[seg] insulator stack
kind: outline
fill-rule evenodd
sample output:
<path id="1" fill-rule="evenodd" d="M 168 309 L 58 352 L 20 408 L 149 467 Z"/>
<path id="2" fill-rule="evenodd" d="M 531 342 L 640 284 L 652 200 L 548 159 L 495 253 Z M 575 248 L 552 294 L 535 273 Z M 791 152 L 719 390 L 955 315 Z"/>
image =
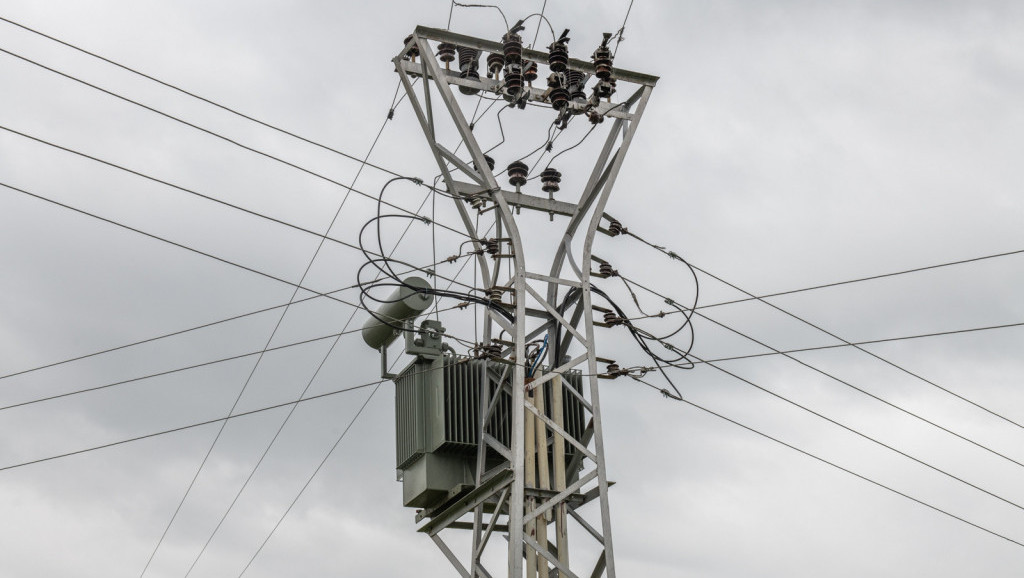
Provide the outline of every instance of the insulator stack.
<path id="1" fill-rule="evenodd" d="M 617 276 L 618 272 L 612 267 L 610 263 L 604 262 L 599 264 L 599 273 L 607 277 Z"/>
<path id="2" fill-rule="evenodd" d="M 555 42 L 549 46 L 548 65 L 553 72 L 560 72 L 565 71 L 568 65 L 569 57 L 567 44 L 569 39 L 565 38 Z"/>
<path id="3" fill-rule="evenodd" d="M 409 48 L 406 52 L 404 56 L 414 61 L 420 54 L 418 45 L 414 43 Z M 411 34 L 406 37 L 403 43 L 404 45 L 408 46 L 413 39 L 413 35 Z"/>
<path id="4" fill-rule="evenodd" d="M 611 78 L 612 74 L 612 62 L 613 58 L 611 49 L 606 45 L 611 35 L 605 33 L 605 38 L 601 45 L 596 49 L 592 56 L 593 61 L 596 70 L 595 75 L 602 80 L 607 80 Z"/>
<path id="5" fill-rule="evenodd" d="M 611 311 L 606 311 L 603 315 L 605 324 L 611 326 L 615 326 L 623 324 L 624 319 L 618 316 L 615 312 Z"/>
<path id="6" fill-rule="evenodd" d="M 532 82 L 538 78 L 538 66 L 536 62 L 530 61 L 525 61 L 523 69 L 523 76 L 524 80 L 532 86 Z"/>
<path id="7" fill-rule="evenodd" d="M 460 71 L 460 77 L 464 79 L 477 80 L 480 78 L 478 70 L 479 64 L 479 50 L 470 47 L 458 46 L 457 49 L 459 59 Z M 478 93 L 479 89 L 460 85 L 459 89 L 462 94 L 472 95 Z"/>
<path id="8" fill-rule="evenodd" d="M 484 159 L 490 170 L 493 171 L 495 164 L 495 162 L 493 158 L 485 154 Z M 473 166 L 478 171 L 481 170 L 474 159 Z"/>
<path id="9" fill-rule="evenodd" d="M 487 253 L 493 256 L 499 254 L 501 249 L 500 242 L 496 239 L 486 239 L 484 242 L 485 247 L 484 248 Z"/>
<path id="10" fill-rule="evenodd" d="M 565 72 L 570 97 L 574 100 L 585 100 L 586 96 L 584 89 L 586 80 L 586 76 L 583 72 L 575 70 L 569 70 Z"/>
<path id="11" fill-rule="evenodd" d="M 561 173 L 556 169 L 548 167 L 541 172 L 540 176 L 542 184 L 542 191 L 549 193 L 553 193 L 558 192 L 560 188 L 559 184 L 561 179 Z"/>
<path id="12" fill-rule="evenodd" d="M 564 75 L 556 72 L 551 74 L 548 79 L 549 95 L 549 99 L 554 109 L 561 110 L 565 107 L 569 99 L 569 91 L 563 85 L 563 79 Z"/>
<path id="13" fill-rule="evenodd" d="M 501 71 L 504 66 L 505 60 L 501 54 L 493 53 L 489 53 L 486 60 L 487 64 L 487 77 L 490 78 L 498 79 Z"/>
<path id="14" fill-rule="evenodd" d="M 512 100 L 522 91 L 523 85 L 523 70 L 521 65 L 517 64 L 508 64 L 505 68 L 504 72 L 505 84 L 505 99 Z"/>
<path id="15" fill-rule="evenodd" d="M 520 64 L 522 55 L 522 40 L 519 34 L 510 32 L 502 36 L 504 57 L 504 62 Z"/>
<path id="16" fill-rule="evenodd" d="M 438 57 L 440 61 L 445 63 L 446 69 L 450 69 L 450 63 L 455 60 L 456 46 L 450 43 L 440 43 L 438 46 Z"/>
<path id="17" fill-rule="evenodd" d="M 520 187 L 526 184 L 528 172 L 528 166 L 521 161 L 515 161 L 509 165 L 507 169 L 510 184 L 515 187 Z"/>
<path id="18" fill-rule="evenodd" d="M 620 367 L 615 362 L 608 364 L 606 373 L 612 377 L 616 377 L 622 374 Z"/>
<path id="19" fill-rule="evenodd" d="M 479 211 L 483 209 L 486 205 L 486 199 L 484 199 L 482 195 L 476 195 L 469 197 L 468 202 L 472 208 Z"/>
<path id="20" fill-rule="evenodd" d="M 591 124 L 596 125 L 602 123 L 604 120 L 604 115 L 600 114 L 595 110 L 590 110 L 586 112 L 587 117 Z"/>
<path id="21" fill-rule="evenodd" d="M 501 288 L 494 287 L 488 290 L 487 293 L 488 298 L 491 302 L 500 303 L 502 299 L 504 292 Z"/>
<path id="22" fill-rule="evenodd" d="M 615 219 L 611 219 L 609 223 L 608 230 L 608 234 L 611 236 L 616 236 L 622 233 L 628 232 L 626 228 L 622 226 L 621 222 Z"/>

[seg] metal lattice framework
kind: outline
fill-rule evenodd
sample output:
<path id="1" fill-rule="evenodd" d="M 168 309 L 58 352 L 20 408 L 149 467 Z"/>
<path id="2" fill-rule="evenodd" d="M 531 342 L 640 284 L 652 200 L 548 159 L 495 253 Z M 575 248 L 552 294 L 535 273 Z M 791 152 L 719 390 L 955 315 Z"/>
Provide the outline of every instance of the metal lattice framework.
<path id="1" fill-rule="evenodd" d="M 486 343 L 498 327 L 512 337 L 489 376 L 491 383 L 482 396 L 479 442 L 474 487 L 441 506 L 418 513 L 418 521 L 428 520 L 419 530 L 429 535 L 464 578 L 491 577 L 481 558 L 498 533 L 507 537 L 509 577 L 583 576 L 615 576 L 607 477 L 605 466 L 590 283 L 592 247 L 611 190 L 657 77 L 615 69 L 620 93 L 626 84 L 637 87 L 624 101 L 591 103 L 590 109 L 614 121 L 577 202 L 567 202 L 501 189 L 452 90 L 452 85 L 494 93 L 502 89 L 498 79 L 467 78 L 438 64 L 434 43 L 448 43 L 486 53 L 502 53 L 502 44 L 437 29 L 418 27 L 401 53 L 393 61 L 426 139 L 475 249 L 480 250 L 483 242 L 470 212 L 483 200 L 494 205 L 497 236 L 506 238 L 511 250 L 509 279 L 498 279 L 500 267 L 491 267 L 482 252 L 477 257 L 483 280 L 510 297 L 513 322 L 487 308 L 482 333 Z M 524 209 L 565 216 L 569 218 L 546 273 L 529 267 L 515 211 Z M 598 558 L 583 565 L 569 559 L 569 518 L 597 543 Z M 464 160 L 437 142 L 435 124 L 442 116 L 433 109 L 439 99 L 471 159 Z M 550 343 L 545 374 L 526 377 L 526 343 L 546 334 Z M 503 443 L 491 428 L 498 400 L 511 397 L 510 445 Z M 462 560 L 443 539 L 442 531 L 472 531 L 472 553 Z M 570 435 L 563 420 L 565 402 L 583 408 L 583 435 Z M 593 76 L 596 67 L 590 63 L 570 58 L 567 69 Z M 522 98 L 541 103 L 549 97 L 545 90 L 524 87 Z M 582 369 L 584 388 L 567 387 L 568 371 Z M 545 63 L 548 54 L 524 48 L 521 58 Z M 573 260 L 573 239 L 582 237 L 581 261 Z M 573 343 L 585 352 L 571 358 L 566 354 Z M 423 80 L 417 91 L 413 79 Z"/>

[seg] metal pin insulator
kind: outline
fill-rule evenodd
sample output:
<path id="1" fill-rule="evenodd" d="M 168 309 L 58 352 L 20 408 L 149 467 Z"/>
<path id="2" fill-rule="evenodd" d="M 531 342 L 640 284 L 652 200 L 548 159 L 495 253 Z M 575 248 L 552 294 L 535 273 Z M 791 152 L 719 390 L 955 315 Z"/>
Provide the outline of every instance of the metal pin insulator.
<path id="1" fill-rule="evenodd" d="M 509 165 L 507 169 L 510 184 L 515 187 L 519 187 L 526 184 L 529 167 L 521 161 L 515 161 Z"/>
<path id="2" fill-rule="evenodd" d="M 505 64 L 505 60 L 502 54 L 493 53 L 489 53 L 486 60 L 487 68 L 487 77 L 490 78 L 498 79 L 501 71 Z"/>
<path id="3" fill-rule="evenodd" d="M 526 82 L 531 83 L 538 78 L 538 67 L 536 62 L 530 61 L 525 61 L 523 69 L 523 77 Z"/>
<path id="4" fill-rule="evenodd" d="M 415 61 L 416 57 L 420 54 L 418 45 L 414 43 L 409 48 L 404 55 L 405 57 Z M 413 39 L 413 35 L 409 34 L 402 43 L 407 46 Z"/>
<path id="5" fill-rule="evenodd" d="M 556 42 L 549 46 L 548 65 L 551 70 L 555 72 L 560 72 L 566 70 L 569 58 L 567 45 L 568 39 L 563 41 Z"/>
<path id="6" fill-rule="evenodd" d="M 522 40 L 519 34 L 509 32 L 502 37 L 503 45 L 504 61 L 510 63 L 517 63 L 521 62 L 522 50 Z"/>
<path id="7" fill-rule="evenodd" d="M 489 169 L 493 171 L 495 164 L 495 162 L 493 158 L 485 154 L 484 159 L 489 168 Z M 481 170 L 474 159 L 473 166 L 477 171 Z"/>
<path id="8" fill-rule="evenodd" d="M 447 69 L 450 63 L 455 60 L 456 48 L 455 44 L 442 42 L 438 46 L 438 57 L 440 61 L 445 63 Z"/>
<path id="9" fill-rule="evenodd" d="M 542 184 L 542 191 L 549 193 L 553 193 L 558 192 L 560 188 L 559 184 L 561 179 L 561 174 L 558 170 L 548 167 L 541 172 L 540 176 Z"/>

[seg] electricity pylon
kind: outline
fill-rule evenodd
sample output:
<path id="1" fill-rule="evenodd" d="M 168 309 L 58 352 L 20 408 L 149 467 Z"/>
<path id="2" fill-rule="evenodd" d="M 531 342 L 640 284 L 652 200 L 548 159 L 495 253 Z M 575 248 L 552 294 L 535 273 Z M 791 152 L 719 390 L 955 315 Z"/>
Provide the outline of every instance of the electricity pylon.
<path id="1" fill-rule="evenodd" d="M 556 40 L 551 54 L 522 48 L 514 27 L 501 43 L 419 26 L 393 62 L 475 250 L 480 271 L 493 306 L 486 309 L 482 334 L 496 361 L 487 372 L 493 388 L 483 388 L 474 487 L 459 498 L 433 510 L 419 512 L 418 520 L 429 519 L 419 530 L 429 535 L 464 578 L 492 577 L 481 561 L 496 532 L 508 538 L 508 577 L 562 577 L 615 575 L 598 382 L 599 374 L 590 286 L 592 246 L 613 186 L 657 77 L 612 68 L 607 34 L 594 63 L 571 59 Z M 501 188 L 453 91 L 453 85 L 468 95 L 479 92 L 504 95 L 512 106 L 550 102 L 562 117 L 585 113 L 592 123 L 612 120 L 610 132 L 576 203 Z M 532 263 L 547 255 L 526 255 L 516 215 L 522 208 L 569 218 L 546 273 Z M 507 279 L 499 278 L 498 260 L 492 270 L 484 253 L 487 245 L 471 215 L 486 205 L 493 209 L 500 252 L 511 262 Z M 593 538 L 598 559 L 583 562 L 569 556 L 569 518 L 576 534 Z M 547 63 L 553 74 L 546 90 L 524 86 L 522 72 L 529 63 Z M 458 156 L 436 140 L 437 129 L 444 117 L 451 121 L 469 159 Z M 441 537 L 444 530 L 472 531 L 472 553 L 462 560 Z M 540 371 L 527 367 L 526 343 L 547 335 L 546 367 Z M 476 73 L 479 55 L 497 55 L 505 80 Z M 503 444 L 492 419 L 496 411 L 511 413 L 510 434 Z M 580 411 L 582 430 L 570 435 L 565 418 L 567 404 Z M 598 79 L 593 97 L 579 94 L 591 76 Z M 511 342 L 491 342 L 496 327 L 511 336 Z M 636 89 L 625 99 L 612 103 L 612 92 L 623 93 L 626 86 Z M 582 237 L 580 261 L 573 259 L 573 240 Z M 576 82 L 574 93 L 561 92 L 567 82 Z M 500 401 L 511 398 L 509 410 L 497 410 Z M 459 70 L 449 69 L 457 50 Z M 495 314 L 495 307 L 504 307 L 509 315 Z M 568 356 L 571 346 L 582 354 Z M 553 542 L 547 537 L 553 525 Z"/>

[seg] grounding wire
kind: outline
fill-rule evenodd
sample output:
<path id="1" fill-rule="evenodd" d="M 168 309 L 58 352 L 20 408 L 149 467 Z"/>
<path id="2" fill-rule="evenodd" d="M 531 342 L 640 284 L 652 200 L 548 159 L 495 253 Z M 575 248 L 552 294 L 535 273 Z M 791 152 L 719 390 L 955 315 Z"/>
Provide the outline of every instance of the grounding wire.
<path id="1" fill-rule="evenodd" d="M 495 5 L 481 4 L 469 4 L 463 3 L 453 0 L 453 4 L 460 7 L 467 8 L 493 8 L 497 10 L 500 14 L 504 22 L 505 28 L 507 30 L 511 29 L 510 28 L 507 18 L 504 13 L 499 6 Z"/>
<path id="2" fill-rule="evenodd" d="M 132 68 L 67 42 L 1 16 L 0 20 L 99 60 L 156 83 L 180 93 L 201 101 L 234 115 L 262 126 L 357 162 L 361 162 L 357 157 L 299 135 L 233 109 Z M 399 176 L 398 173 L 371 163 L 364 163 L 372 168 L 394 176 Z"/>

